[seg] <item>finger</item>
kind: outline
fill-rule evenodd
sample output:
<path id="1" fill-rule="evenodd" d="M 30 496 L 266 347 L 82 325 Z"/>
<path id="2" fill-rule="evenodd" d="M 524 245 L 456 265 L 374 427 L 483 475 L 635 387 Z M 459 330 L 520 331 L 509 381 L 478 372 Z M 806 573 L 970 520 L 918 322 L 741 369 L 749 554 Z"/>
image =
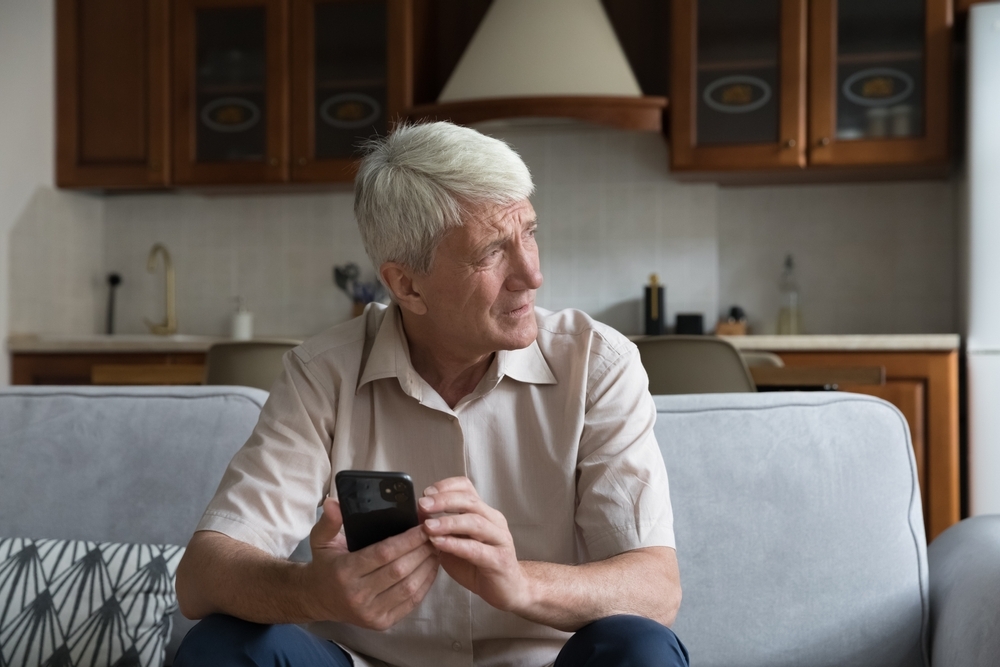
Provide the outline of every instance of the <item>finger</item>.
<path id="1" fill-rule="evenodd" d="M 482 569 L 491 570 L 498 569 L 499 557 L 498 547 L 485 544 L 476 540 L 453 536 L 436 536 L 431 539 L 431 543 L 443 554 L 451 555 Z"/>
<path id="2" fill-rule="evenodd" d="M 365 577 L 365 584 L 376 596 L 389 589 L 412 574 L 427 559 L 435 557 L 436 551 L 428 540 L 415 549 L 403 555 L 392 562 L 382 566 Z"/>
<path id="3" fill-rule="evenodd" d="M 448 536 L 458 536 L 467 537 L 493 546 L 505 546 L 511 541 L 509 532 L 478 514 L 460 514 L 456 515 L 447 515 L 431 519 L 424 523 L 425 530 L 433 541 L 434 537 Z"/>
<path id="4" fill-rule="evenodd" d="M 417 548 L 428 541 L 428 536 L 420 525 L 399 534 L 391 537 L 357 551 L 353 555 L 358 564 L 357 575 L 364 576 L 377 570 L 383 566 L 394 561 Z"/>
<path id="5" fill-rule="evenodd" d="M 328 545 L 334 542 L 341 530 L 343 521 L 338 501 L 328 497 L 324 501 L 322 514 L 310 533 L 310 546 L 315 547 L 320 547 Z"/>
<path id="6" fill-rule="evenodd" d="M 431 496 L 421 498 L 418 502 L 419 506 L 428 514 L 454 513 L 452 514 L 471 513 L 481 515 L 494 524 L 505 526 L 506 521 L 502 514 L 485 503 L 477 494 L 473 494 L 463 491 L 442 492 Z"/>
<path id="7" fill-rule="evenodd" d="M 456 491 L 467 490 L 476 493 L 475 488 L 470 479 L 464 476 L 458 476 L 439 481 L 426 488 L 423 493 L 424 496 L 429 496 L 448 491 Z"/>
<path id="8" fill-rule="evenodd" d="M 424 598 L 429 591 L 435 580 L 439 569 L 439 563 L 436 555 L 424 561 L 410 576 L 399 582 L 376 598 L 375 603 L 391 605 L 390 615 L 394 623 L 412 611 Z"/>

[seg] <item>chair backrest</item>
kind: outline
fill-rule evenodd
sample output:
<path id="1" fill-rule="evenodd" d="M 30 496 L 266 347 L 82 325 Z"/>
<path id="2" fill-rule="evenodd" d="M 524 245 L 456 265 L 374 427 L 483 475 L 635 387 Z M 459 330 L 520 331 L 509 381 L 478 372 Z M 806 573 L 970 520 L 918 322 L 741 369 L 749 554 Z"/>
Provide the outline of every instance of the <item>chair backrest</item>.
<path id="1" fill-rule="evenodd" d="M 765 351 L 749 350 L 740 350 L 740 354 L 744 361 L 747 367 L 784 367 L 785 365 L 781 357 L 774 353 Z"/>
<path id="2" fill-rule="evenodd" d="M 282 359 L 285 353 L 299 345 L 302 341 L 287 339 L 267 339 L 269 340 L 229 341 L 215 343 L 209 349 L 206 356 L 205 385 L 233 385 L 253 387 L 268 390 L 282 371 Z"/>
<path id="3" fill-rule="evenodd" d="M 680 612 L 674 627 L 699 667 L 886 667 L 923 667 L 929 608 L 926 546 L 915 460 L 905 419 L 896 408 L 876 398 L 841 392 L 768 393 L 654 397 L 657 406 L 656 435 L 668 470 L 683 594 Z"/>
<path id="4" fill-rule="evenodd" d="M 749 372 L 739 352 L 731 343 L 712 336 L 684 336 L 672 335 L 643 338 L 636 341 L 642 363 L 649 377 L 650 391 L 653 395 L 755 392 L 756 388 Z"/>

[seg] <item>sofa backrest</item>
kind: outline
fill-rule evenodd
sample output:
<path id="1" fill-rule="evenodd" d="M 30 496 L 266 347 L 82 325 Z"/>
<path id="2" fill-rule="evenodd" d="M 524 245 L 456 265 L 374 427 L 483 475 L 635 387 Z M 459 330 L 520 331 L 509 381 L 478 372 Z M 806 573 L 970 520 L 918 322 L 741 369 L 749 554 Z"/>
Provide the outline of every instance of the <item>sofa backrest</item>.
<path id="1" fill-rule="evenodd" d="M 49 538 L 186 545 L 233 454 L 247 441 L 268 393 L 257 389 L 219 386 L 215 387 L 7 387 L 0 391 L 0 537 Z M 168 658 L 191 624 L 176 613 L 174 627 Z"/>
<path id="2" fill-rule="evenodd" d="M 849 393 L 803 393 L 729 394 L 655 397 L 658 410 L 656 433 L 669 473 L 682 585 L 685 594 L 674 628 L 690 650 L 694 667 L 925 666 L 928 590 L 925 537 L 914 457 L 905 420 L 893 406 L 877 399 Z"/>

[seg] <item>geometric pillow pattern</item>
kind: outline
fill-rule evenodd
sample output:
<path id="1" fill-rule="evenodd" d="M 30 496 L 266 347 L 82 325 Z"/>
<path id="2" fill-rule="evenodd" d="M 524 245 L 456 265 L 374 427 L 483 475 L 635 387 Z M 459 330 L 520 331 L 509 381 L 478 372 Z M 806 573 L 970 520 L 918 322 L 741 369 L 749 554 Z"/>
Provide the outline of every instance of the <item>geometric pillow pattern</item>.
<path id="1" fill-rule="evenodd" d="M 184 549 L 178 546 L 101 543 L 85 541 L 9 538 L 0 540 L 0 667 L 159 667 L 164 662 L 164 648 L 171 631 L 171 615 L 177 606 L 174 585 L 176 569 Z"/>

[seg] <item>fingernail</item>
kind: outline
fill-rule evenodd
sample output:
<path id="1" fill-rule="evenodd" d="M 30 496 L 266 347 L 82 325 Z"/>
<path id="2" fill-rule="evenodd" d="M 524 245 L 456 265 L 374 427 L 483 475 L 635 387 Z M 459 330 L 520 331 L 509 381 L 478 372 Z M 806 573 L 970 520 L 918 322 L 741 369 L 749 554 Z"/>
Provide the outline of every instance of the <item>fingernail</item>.
<path id="1" fill-rule="evenodd" d="M 429 496 L 434 495 L 438 493 L 437 489 L 433 486 L 431 486 L 426 488 L 423 492 L 424 496 Z"/>
<path id="2" fill-rule="evenodd" d="M 439 544 L 445 540 L 445 536 L 430 536 L 430 541 L 435 544 Z"/>
<path id="3" fill-rule="evenodd" d="M 440 521 L 437 519 L 428 519 L 425 523 L 426 526 L 433 529 L 438 527 L 440 525 Z"/>
<path id="4" fill-rule="evenodd" d="M 429 510 L 434 505 L 434 501 L 430 498 L 423 497 L 418 500 L 419 507 L 425 510 Z"/>

